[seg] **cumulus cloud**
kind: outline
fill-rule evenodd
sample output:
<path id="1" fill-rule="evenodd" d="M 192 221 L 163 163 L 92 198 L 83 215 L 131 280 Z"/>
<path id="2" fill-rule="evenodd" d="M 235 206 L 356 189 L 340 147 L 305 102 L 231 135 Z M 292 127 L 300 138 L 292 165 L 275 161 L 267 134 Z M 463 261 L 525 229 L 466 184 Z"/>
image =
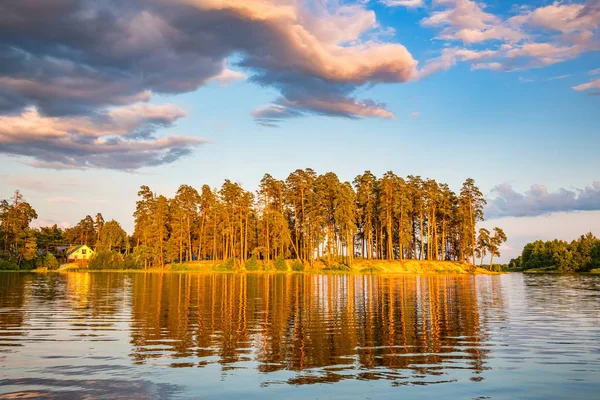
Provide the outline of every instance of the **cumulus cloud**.
<path id="1" fill-rule="evenodd" d="M 467 43 L 478 43 L 491 40 L 502 40 L 512 42 L 520 41 L 525 38 L 524 33 L 519 30 L 512 27 L 505 23 L 500 18 L 483 10 L 484 4 L 470 0 L 438 0 L 433 3 L 443 9 L 434 12 L 429 16 L 422 20 L 421 24 L 426 27 L 439 27 L 443 28 L 442 32 L 438 35 L 438 39 L 449 40 L 458 40 Z"/>
<path id="2" fill-rule="evenodd" d="M 53 117 L 41 115 L 35 107 L 25 110 L 22 114 L 0 116 L 0 152 L 30 158 L 29 166 L 56 169 L 78 169 L 101 168 L 131 171 L 147 166 L 155 166 L 173 162 L 191 153 L 191 149 L 206 142 L 206 140 L 192 137 L 174 136 L 155 138 L 153 134 L 156 129 L 170 126 L 186 114 L 180 108 L 170 105 L 133 104 L 129 106 L 110 109 L 104 114 L 91 116 L 73 116 Z"/>
<path id="3" fill-rule="evenodd" d="M 466 53 L 460 56 L 456 53 L 451 57 L 443 55 L 433 63 L 437 70 L 449 68 L 458 61 L 472 62 L 473 70 L 487 69 L 494 71 L 512 71 L 539 68 L 573 59 L 586 52 L 600 50 L 600 39 L 598 32 L 600 21 L 600 0 L 589 0 L 584 4 L 565 4 L 557 2 L 536 8 L 521 7 L 515 16 L 508 18 L 488 12 L 484 3 L 468 0 L 438 0 L 433 2 L 434 11 L 420 22 L 422 26 L 442 29 L 437 38 L 455 43 L 462 42 L 465 46 L 478 45 L 478 50 L 460 49 Z M 492 59 L 482 63 L 480 55 Z M 468 57 L 473 50 L 475 57 Z"/>
<path id="4" fill-rule="evenodd" d="M 530 189 L 524 193 L 518 193 L 508 184 L 502 184 L 495 187 L 492 191 L 492 197 L 488 200 L 488 204 L 486 210 L 486 215 L 491 218 L 535 216 L 559 212 L 582 211 L 600 210 L 600 182 L 595 182 L 590 186 L 588 186 L 583 189 L 578 189 L 570 190 L 562 188 L 554 192 L 550 192 L 544 185 L 532 185 Z"/>
<path id="5" fill-rule="evenodd" d="M 132 120 L 127 115 L 110 115 L 112 109 L 124 114 L 133 104 L 141 110 L 154 94 L 176 94 L 193 91 L 210 82 L 225 86 L 250 75 L 251 82 L 274 88 L 282 94 L 271 106 L 288 108 L 288 115 L 318 114 L 355 118 L 366 117 L 393 118 L 392 112 L 376 100 L 355 98 L 355 91 L 359 86 L 410 81 L 417 76 L 417 62 L 403 45 L 384 41 L 379 38 L 387 31 L 378 24 L 375 13 L 362 3 L 342 4 L 327 1 L 301 2 L 293 0 L 132 0 L 125 2 L 96 2 L 85 0 L 8 0 L 0 3 L 0 117 L 17 118 L 31 125 L 31 120 L 46 118 L 50 126 L 44 133 L 21 132 L 34 141 L 30 147 L 24 140 L 7 142 L 10 132 L 3 128 L 1 152 L 34 157 L 33 165 L 59 168 L 106 167 L 113 165 L 127 169 L 170 162 L 189 152 L 199 139 L 178 137 L 150 140 L 151 133 L 162 123 L 143 116 L 143 122 Z M 60 137 L 59 144 L 41 143 L 38 139 L 56 134 Z M 108 129 L 102 123 L 103 118 L 108 120 L 117 138 L 106 139 Z M 128 154 L 128 160 L 115 163 L 109 154 Z M 420 1 L 398 1 L 407 6 L 416 6 Z M 89 137 L 105 137 L 91 145 Z M 66 135 L 64 125 L 76 124 Z M 236 60 L 233 70 L 229 68 L 227 60 Z M 43 129 L 38 122 L 34 129 Z M 140 150 L 132 154 L 136 145 Z"/>

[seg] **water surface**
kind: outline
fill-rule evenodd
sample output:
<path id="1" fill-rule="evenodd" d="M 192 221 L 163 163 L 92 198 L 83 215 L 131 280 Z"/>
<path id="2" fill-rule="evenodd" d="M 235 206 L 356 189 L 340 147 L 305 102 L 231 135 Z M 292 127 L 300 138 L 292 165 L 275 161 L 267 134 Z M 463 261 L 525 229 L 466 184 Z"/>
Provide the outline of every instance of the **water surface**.
<path id="1" fill-rule="evenodd" d="M 489 398 L 597 398 L 600 388 L 600 277 L 513 274 L 497 276 L 378 276 L 287 274 L 241 274 L 75 273 L 37 274 L 0 273 L 0 398 L 129 399 L 238 398 L 282 399 L 331 398 Z"/>

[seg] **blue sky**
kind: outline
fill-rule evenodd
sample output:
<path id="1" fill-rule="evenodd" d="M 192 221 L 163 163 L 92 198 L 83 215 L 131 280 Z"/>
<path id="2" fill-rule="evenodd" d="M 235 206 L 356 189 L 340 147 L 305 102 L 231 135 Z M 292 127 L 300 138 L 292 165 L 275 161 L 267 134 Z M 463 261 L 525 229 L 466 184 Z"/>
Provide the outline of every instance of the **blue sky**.
<path id="1" fill-rule="evenodd" d="M 157 192 L 172 195 L 180 184 L 220 186 L 226 177 L 254 190 L 265 172 L 282 179 L 295 169 L 310 167 L 320 173 L 332 171 L 345 181 L 368 169 L 379 176 L 390 169 L 400 175 L 420 175 L 448 183 L 456 192 L 467 177 L 473 177 L 490 201 L 491 224 L 505 227 L 510 237 L 503 261 L 516 254 L 527 239 L 560 237 L 568 240 L 591 229 L 600 236 L 600 132 L 600 1 L 525 1 L 521 2 L 453 0 L 421 1 L 271 1 L 223 2 L 219 0 L 134 1 L 125 9 L 75 0 L 63 2 L 48 0 L 43 7 L 29 2 L 13 2 L 0 20 L 0 54 L 6 67 L 0 70 L 0 198 L 9 198 L 15 189 L 21 189 L 40 215 L 40 224 L 74 225 L 87 214 L 103 213 L 106 218 L 117 218 L 130 233 L 137 189 L 144 183 Z M 102 22 L 113 35 L 88 34 L 95 22 Z M 64 14 L 73 19 L 69 28 L 64 28 Z M 80 20 L 83 13 L 99 21 Z M 10 14 L 22 17 L 17 24 Z"/>

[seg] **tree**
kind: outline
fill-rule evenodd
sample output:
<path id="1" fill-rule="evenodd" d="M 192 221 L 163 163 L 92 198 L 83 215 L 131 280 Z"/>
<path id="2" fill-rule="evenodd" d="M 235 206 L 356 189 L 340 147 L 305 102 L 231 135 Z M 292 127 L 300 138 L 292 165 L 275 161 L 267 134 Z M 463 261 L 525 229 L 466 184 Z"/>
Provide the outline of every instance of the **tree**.
<path id="1" fill-rule="evenodd" d="M 115 248 L 119 253 L 124 248 L 127 239 L 127 235 L 118 222 L 113 219 L 103 224 L 100 233 L 98 237 L 99 238 L 97 246 L 98 249 L 105 249 L 111 251 Z"/>
<path id="2" fill-rule="evenodd" d="M 460 206 L 462 221 L 462 248 L 468 252 L 462 256 L 470 255 L 472 258 L 472 264 L 476 265 L 475 261 L 476 237 L 476 228 L 477 222 L 485 220 L 483 211 L 486 201 L 480 191 L 475 184 L 474 179 L 468 178 L 463 184 L 460 195 Z"/>
<path id="3" fill-rule="evenodd" d="M 364 174 L 356 177 L 353 182 L 357 196 L 358 224 L 359 231 L 362 237 L 363 246 L 362 253 L 363 257 L 370 259 L 373 255 L 373 235 L 375 215 L 376 191 L 376 177 L 369 171 L 365 171 Z"/>
<path id="4" fill-rule="evenodd" d="M 500 254 L 500 249 L 501 245 L 507 241 L 507 237 L 502 229 L 498 227 L 493 228 L 494 234 L 490 239 L 489 237 L 488 245 L 488 249 L 490 253 L 490 271 L 492 270 L 493 264 L 493 260 L 495 256 L 500 257 L 501 253 Z"/>
<path id="5" fill-rule="evenodd" d="M 491 253 L 492 251 L 490 233 L 489 229 L 481 228 L 478 235 L 476 245 L 475 252 L 477 257 L 480 258 L 480 268 L 483 264 L 483 261 L 489 249 Z"/>
<path id="6" fill-rule="evenodd" d="M 30 204 L 25 201 L 21 193 L 17 189 L 11 199 L 0 201 L 0 230 L 3 243 L 3 253 L 5 257 L 16 262 L 20 266 L 23 260 L 28 261 L 35 257 L 36 242 L 35 231 L 29 228 L 32 221 L 38 217 L 36 212 Z"/>

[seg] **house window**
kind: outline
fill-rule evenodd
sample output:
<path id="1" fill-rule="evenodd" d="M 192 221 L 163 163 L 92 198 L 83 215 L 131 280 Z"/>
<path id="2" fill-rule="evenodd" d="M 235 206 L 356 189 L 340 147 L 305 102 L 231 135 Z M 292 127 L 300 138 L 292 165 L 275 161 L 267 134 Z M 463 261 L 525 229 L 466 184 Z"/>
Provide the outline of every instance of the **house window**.
<path id="1" fill-rule="evenodd" d="M 81 253 L 83 254 L 81 255 L 85 255 L 86 253 L 86 249 L 82 249 Z"/>

